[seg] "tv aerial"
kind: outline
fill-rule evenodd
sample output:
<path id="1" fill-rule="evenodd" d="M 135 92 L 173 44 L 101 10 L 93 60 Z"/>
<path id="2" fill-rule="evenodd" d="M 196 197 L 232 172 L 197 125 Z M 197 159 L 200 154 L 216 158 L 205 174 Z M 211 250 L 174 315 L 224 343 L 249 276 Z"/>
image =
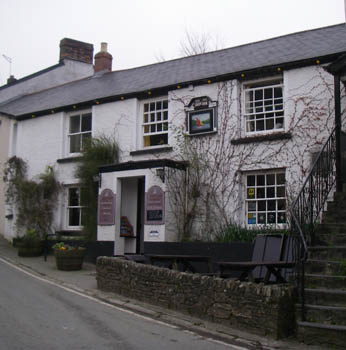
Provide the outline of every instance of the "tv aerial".
<path id="1" fill-rule="evenodd" d="M 12 58 L 9 57 L 4 54 L 2 55 L 5 60 L 9 63 L 9 75 L 11 78 L 12 72 Z"/>

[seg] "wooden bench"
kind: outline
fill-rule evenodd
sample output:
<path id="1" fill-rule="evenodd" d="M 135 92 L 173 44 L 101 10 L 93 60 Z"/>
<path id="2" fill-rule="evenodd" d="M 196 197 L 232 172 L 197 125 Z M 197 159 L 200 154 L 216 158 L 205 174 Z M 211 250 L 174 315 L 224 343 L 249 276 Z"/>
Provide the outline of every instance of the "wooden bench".
<path id="1" fill-rule="evenodd" d="M 212 260 L 210 256 L 186 255 L 154 254 L 144 254 L 149 260 L 150 264 L 158 266 L 162 266 L 163 261 L 169 269 L 176 269 L 180 271 L 196 272 L 196 270 L 192 263 L 195 262 L 202 262 L 208 264 L 208 269 L 211 274 L 212 270 Z"/>
<path id="2" fill-rule="evenodd" d="M 252 261 L 236 262 L 217 262 L 220 277 L 228 277 L 230 271 L 237 271 L 242 272 L 239 279 L 244 280 L 247 278 L 252 282 L 263 280 L 264 283 L 275 282 L 282 283 L 287 282 L 287 278 L 295 265 L 292 252 L 293 246 L 293 238 L 285 235 L 257 235 L 253 253 Z"/>

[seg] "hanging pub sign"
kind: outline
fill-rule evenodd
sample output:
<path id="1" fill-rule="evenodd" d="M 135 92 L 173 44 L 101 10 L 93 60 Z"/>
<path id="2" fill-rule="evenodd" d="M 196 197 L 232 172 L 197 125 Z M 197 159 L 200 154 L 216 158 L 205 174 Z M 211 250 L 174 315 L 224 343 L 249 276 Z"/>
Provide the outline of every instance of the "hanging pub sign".
<path id="1" fill-rule="evenodd" d="M 189 105 L 185 107 L 186 117 L 186 130 L 189 135 L 200 135 L 206 133 L 211 133 L 217 131 L 217 102 L 213 101 L 207 96 L 193 98 L 190 102 Z"/>
<path id="2" fill-rule="evenodd" d="M 156 225 L 164 224 L 164 212 L 165 208 L 164 201 L 165 197 L 164 192 L 159 186 L 152 186 L 146 194 L 145 213 L 145 224 Z"/>
<path id="3" fill-rule="evenodd" d="M 190 107 L 193 106 L 194 110 L 208 108 L 209 106 L 209 101 L 210 101 L 209 97 L 205 96 L 201 97 L 200 97 L 192 99 L 189 105 Z"/>
<path id="4" fill-rule="evenodd" d="M 103 226 L 110 225 L 114 225 L 115 223 L 115 195 L 111 189 L 104 189 L 99 196 L 98 205 L 98 225 Z"/>

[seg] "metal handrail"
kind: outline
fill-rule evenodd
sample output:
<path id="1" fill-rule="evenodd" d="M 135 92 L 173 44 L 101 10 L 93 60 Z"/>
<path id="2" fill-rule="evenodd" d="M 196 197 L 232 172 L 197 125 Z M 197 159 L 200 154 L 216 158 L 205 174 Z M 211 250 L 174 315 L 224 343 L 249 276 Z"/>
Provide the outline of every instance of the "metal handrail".
<path id="1" fill-rule="evenodd" d="M 324 206 L 329 194 L 336 182 L 336 159 L 337 155 L 336 146 L 336 135 L 339 129 L 335 127 L 328 138 L 318 155 L 313 164 L 311 170 L 304 183 L 298 195 L 290 209 L 291 225 L 292 232 L 297 234 L 301 241 L 298 243 L 296 260 L 297 264 L 296 271 L 298 288 L 300 289 L 302 313 L 302 320 L 305 321 L 305 305 L 304 282 L 304 265 L 308 257 L 308 243 L 313 244 L 314 240 L 314 225 L 318 218 Z"/>

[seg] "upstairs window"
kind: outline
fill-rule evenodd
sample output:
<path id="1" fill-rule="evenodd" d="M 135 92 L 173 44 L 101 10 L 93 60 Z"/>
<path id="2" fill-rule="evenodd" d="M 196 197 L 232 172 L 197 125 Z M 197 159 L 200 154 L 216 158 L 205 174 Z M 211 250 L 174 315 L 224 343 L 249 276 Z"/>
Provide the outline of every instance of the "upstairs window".
<path id="1" fill-rule="evenodd" d="M 143 141 L 144 147 L 163 145 L 168 144 L 168 100 L 156 100 L 148 103 L 144 103 L 143 116 L 143 122 L 142 126 L 143 134 Z"/>
<path id="2" fill-rule="evenodd" d="M 283 94 L 283 85 L 281 83 L 274 83 L 272 82 L 268 84 L 254 84 L 246 86 L 244 92 L 245 101 L 244 102 L 245 129 L 247 133 L 251 133 L 264 132 L 272 130 L 279 130 L 284 128 L 284 117 Z"/>
<path id="3" fill-rule="evenodd" d="M 69 132 L 68 136 L 69 140 L 69 153 L 79 153 L 83 150 L 83 146 L 86 140 L 91 138 L 92 132 L 92 113 L 84 113 L 82 114 L 78 114 L 70 116 L 69 121 Z"/>

